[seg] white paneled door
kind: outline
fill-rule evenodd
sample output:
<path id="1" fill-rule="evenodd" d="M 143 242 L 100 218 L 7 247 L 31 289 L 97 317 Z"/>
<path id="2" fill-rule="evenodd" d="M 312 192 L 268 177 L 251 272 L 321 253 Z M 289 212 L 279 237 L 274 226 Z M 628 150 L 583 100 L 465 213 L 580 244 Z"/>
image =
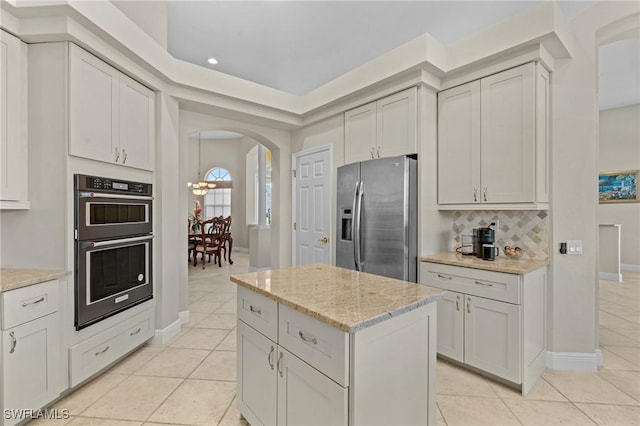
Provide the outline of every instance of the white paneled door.
<path id="1" fill-rule="evenodd" d="M 293 187 L 295 204 L 294 211 L 294 265 L 303 265 L 313 263 L 330 264 L 330 235 L 331 208 L 330 195 L 331 163 L 331 150 L 328 146 L 294 154 L 294 161 L 295 166 Z"/>

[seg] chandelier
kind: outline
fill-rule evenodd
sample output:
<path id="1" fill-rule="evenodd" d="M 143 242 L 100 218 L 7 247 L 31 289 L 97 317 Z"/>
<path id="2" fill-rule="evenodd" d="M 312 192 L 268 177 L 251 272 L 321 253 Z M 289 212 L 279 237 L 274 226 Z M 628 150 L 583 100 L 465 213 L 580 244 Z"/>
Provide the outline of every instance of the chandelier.
<path id="1" fill-rule="evenodd" d="M 210 189 L 214 189 L 217 185 L 215 183 L 204 180 L 200 180 L 200 176 L 201 172 L 200 168 L 201 166 L 200 162 L 201 156 L 201 134 L 202 133 L 198 132 L 198 172 L 197 176 L 196 183 L 188 182 L 187 187 L 191 188 L 194 195 L 198 196 L 202 196 L 206 194 Z"/>

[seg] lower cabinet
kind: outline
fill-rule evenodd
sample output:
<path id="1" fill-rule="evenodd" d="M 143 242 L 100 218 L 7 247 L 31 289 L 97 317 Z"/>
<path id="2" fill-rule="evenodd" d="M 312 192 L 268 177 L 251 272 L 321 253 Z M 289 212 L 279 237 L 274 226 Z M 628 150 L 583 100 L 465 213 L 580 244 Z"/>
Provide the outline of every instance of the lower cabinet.
<path id="1" fill-rule="evenodd" d="M 440 355 L 491 374 L 520 386 L 525 396 L 546 368 L 546 269 L 542 268 L 522 275 L 504 273 L 454 266 L 422 262 L 420 283 L 449 290 L 444 298 L 438 301 L 437 312 L 437 351 Z"/>
<path id="2" fill-rule="evenodd" d="M 516 305 L 449 291 L 445 300 L 438 301 L 438 353 L 516 383 L 520 383 L 520 307 Z"/>
<path id="3" fill-rule="evenodd" d="M 348 423 L 348 389 L 339 385 L 314 368 L 247 325 L 240 321 L 238 325 L 238 358 L 241 368 L 238 369 L 238 393 L 237 402 L 240 410 L 251 424 L 270 424 L 293 425 L 307 424 L 338 425 Z"/>
<path id="4" fill-rule="evenodd" d="M 5 292 L 0 295 L 2 316 L 0 382 L 0 406 L 2 410 L 0 425 L 8 426 L 16 424 L 31 416 L 30 410 L 38 410 L 57 398 L 63 389 L 63 378 L 64 370 L 61 363 L 61 342 L 58 298 L 59 294 L 59 285 L 57 280 Z"/>
<path id="5" fill-rule="evenodd" d="M 435 424 L 435 337 L 436 333 L 435 302 L 349 333 L 240 286 L 238 292 L 237 359 L 237 408 L 251 425 L 348 425 Z"/>

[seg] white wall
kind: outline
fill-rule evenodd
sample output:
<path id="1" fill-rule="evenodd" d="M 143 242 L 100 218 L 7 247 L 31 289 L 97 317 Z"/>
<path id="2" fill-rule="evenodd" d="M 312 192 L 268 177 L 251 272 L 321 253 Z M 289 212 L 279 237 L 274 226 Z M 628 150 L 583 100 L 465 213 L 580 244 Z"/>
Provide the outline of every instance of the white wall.
<path id="1" fill-rule="evenodd" d="M 556 61 L 552 78 L 552 128 L 551 168 L 552 186 L 550 282 L 548 303 L 549 325 L 549 350 L 553 352 L 566 352 L 594 354 L 597 346 L 598 325 L 597 226 L 596 210 L 597 202 L 597 160 L 598 150 L 597 117 L 597 31 L 627 16 L 637 13 L 637 2 L 603 2 L 595 5 L 576 17 L 570 24 L 574 34 L 574 50 L 572 59 Z M 561 241 L 577 239 L 583 240 L 583 256 L 561 255 L 558 250 Z"/>
<path id="2" fill-rule="evenodd" d="M 166 1 L 148 0 L 143 1 L 125 0 L 110 0 L 114 5 L 138 26 L 150 36 L 159 44 L 166 49 L 167 45 L 167 12 Z"/>
<path id="3" fill-rule="evenodd" d="M 598 169 L 600 173 L 640 169 L 640 104 L 626 107 L 600 111 L 599 118 L 599 144 Z M 634 265 L 636 270 L 640 270 L 640 203 L 617 203 L 615 204 L 599 204 L 597 212 L 598 216 L 598 223 L 609 224 L 621 224 L 621 264 L 626 265 Z"/>
<path id="4" fill-rule="evenodd" d="M 272 202 L 272 254 L 271 265 L 275 268 L 289 266 L 291 261 L 291 150 L 291 134 L 286 131 L 250 123 L 249 121 L 239 121 L 201 112 L 196 112 L 185 109 L 180 109 L 180 144 L 186 146 L 190 135 L 201 130 L 228 130 L 243 134 L 252 139 L 266 146 L 272 152 L 272 181 L 273 185 Z M 185 170 L 184 179 L 179 188 L 187 193 L 187 181 L 194 179 Z M 187 218 L 192 208 L 191 204 L 186 203 L 183 207 L 183 218 Z M 187 148 L 180 152 L 188 159 Z M 185 167 L 189 166 L 186 158 L 181 164 Z M 243 162 L 246 154 L 248 147 L 241 158 Z M 185 242 L 187 229 L 185 225 L 184 230 Z"/>
<path id="5" fill-rule="evenodd" d="M 201 146 L 200 161 L 198 157 L 198 138 L 197 133 L 191 135 L 189 139 L 187 178 L 192 182 L 196 181 L 198 168 L 201 172 L 200 179 L 204 178 L 206 173 L 213 167 L 221 167 L 227 170 L 231 175 L 233 182 L 232 197 L 231 202 L 232 230 L 235 248 L 248 248 L 248 235 L 246 219 L 246 195 L 247 190 L 246 173 L 246 156 L 250 149 L 258 143 L 254 140 L 246 137 L 234 139 L 201 139 Z M 189 190 L 187 207 L 190 215 L 194 206 L 194 200 L 198 199 L 204 208 L 203 196 L 194 196 Z"/>

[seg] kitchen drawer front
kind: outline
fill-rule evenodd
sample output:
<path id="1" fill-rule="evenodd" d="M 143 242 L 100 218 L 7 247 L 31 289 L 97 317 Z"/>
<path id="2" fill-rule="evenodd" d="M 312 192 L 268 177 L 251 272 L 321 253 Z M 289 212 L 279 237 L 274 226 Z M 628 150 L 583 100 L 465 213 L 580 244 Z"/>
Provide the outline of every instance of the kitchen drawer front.
<path id="1" fill-rule="evenodd" d="M 490 299 L 516 304 L 521 304 L 520 276 L 519 275 L 446 265 L 423 262 L 420 271 L 420 283 L 426 285 Z"/>
<path id="2" fill-rule="evenodd" d="M 280 303 L 279 310 L 279 345 L 283 347 L 329 377 L 342 386 L 349 386 L 349 334 L 294 310 Z"/>
<path id="3" fill-rule="evenodd" d="M 154 334 L 153 310 L 148 310 L 127 320 L 110 329 L 96 335 L 70 348 L 70 378 L 72 387 L 77 385 L 149 339 Z"/>
<path id="4" fill-rule="evenodd" d="M 58 311 L 59 307 L 59 280 L 53 280 L 1 293 L 2 301 L 2 329 L 6 330 L 49 314 Z"/>
<path id="5" fill-rule="evenodd" d="M 239 286 L 237 290 L 237 313 L 239 318 L 252 327 L 273 341 L 277 343 L 278 323 L 278 306 L 277 302 L 250 290 Z"/>

